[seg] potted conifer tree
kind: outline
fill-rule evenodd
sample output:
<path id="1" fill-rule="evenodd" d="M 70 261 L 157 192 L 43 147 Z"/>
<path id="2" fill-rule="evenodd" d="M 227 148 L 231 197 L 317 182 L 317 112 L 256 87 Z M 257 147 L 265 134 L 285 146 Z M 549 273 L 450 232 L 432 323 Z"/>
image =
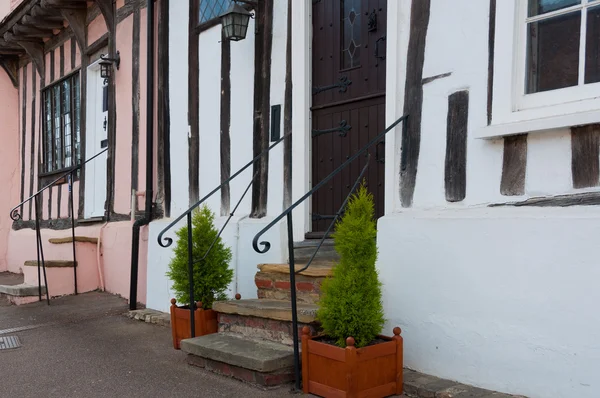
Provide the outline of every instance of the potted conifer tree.
<path id="1" fill-rule="evenodd" d="M 376 268 L 377 253 L 373 198 L 364 185 L 351 198 L 341 219 L 337 224 L 333 237 L 336 251 L 340 254 L 340 262 L 334 267 L 332 276 L 324 281 L 317 315 L 324 332 L 319 336 L 311 336 L 308 328 L 303 328 L 302 345 L 302 371 L 304 392 L 326 397 L 355 396 L 384 397 L 402 393 L 403 383 L 403 343 L 399 328 L 394 328 L 394 337 L 380 336 L 385 322 L 382 301 L 381 285 Z"/>
<path id="2" fill-rule="evenodd" d="M 231 249 L 225 245 L 220 236 L 206 256 L 208 250 L 217 237 L 218 232 L 214 225 L 214 213 L 205 205 L 195 210 L 192 217 L 192 233 L 194 266 L 194 297 L 197 301 L 194 314 L 195 322 L 195 335 L 200 336 L 217 332 L 217 314 L 211 309 L 214 302 L 227 299 L 226 290 L 233 277 L 233 270 L 228 267 L 232 257 Z M 167 275 L 172 282 L 172 289 L 175 293 L 176 298 L 171 299 L 171 324 L 174 348 L 179 350 L 181 339 L 191 338 L 191 331 L 189 297 L 188 260 L 188 228 L 186 224 L 176 232 L 177 241 Z M 189 303 L 178 307 L 176 302 Z"/>

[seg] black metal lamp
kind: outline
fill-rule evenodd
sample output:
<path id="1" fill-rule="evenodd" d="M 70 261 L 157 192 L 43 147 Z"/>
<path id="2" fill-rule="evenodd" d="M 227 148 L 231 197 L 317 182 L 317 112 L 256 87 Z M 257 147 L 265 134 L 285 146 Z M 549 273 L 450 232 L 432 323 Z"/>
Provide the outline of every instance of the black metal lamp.
<path id="1" fill-rule="evenodd" d="M 118 50 L 116 53 L 116 58 L 109 58 L 103 54 L 100 57 L 101 61 L 100 62 L 100 66 L 101 78 L 106 79 L 110 79 L 112 74 L 112 64 L 114 63 L 118 71 L 120 64 L 120 54 Z"/>
<path id="2" fill-rule="evenodd" d="M 249 21 L 252 15 L 248 10 L 234 1 L 228 10 L 220 16 L 222 23 L 222 27 L 224 34 L 224 38 L 229 40 L 236 41 L 242 40 L 246 37 Z"/>

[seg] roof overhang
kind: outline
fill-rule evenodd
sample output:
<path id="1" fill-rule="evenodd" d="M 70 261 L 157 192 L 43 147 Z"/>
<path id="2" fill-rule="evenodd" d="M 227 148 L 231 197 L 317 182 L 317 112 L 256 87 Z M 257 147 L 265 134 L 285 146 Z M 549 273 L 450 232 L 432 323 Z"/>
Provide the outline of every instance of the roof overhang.
<path id="1" fill-rule="evenodd" d="M 14 84 L 16 77 L 11 75 L 17 67 L 11 64 L 18 61 L 19 57 L 27 55 L 31 58 L 40 76 L 45 76 L 44 65 L 44 44 L 65 29 L 71 29 L 75 38 L 79 45 L 81 50 L 85 50 L 85 36 L 88 7 L 93 3 L 97 3 L 111 32 L 113 16 L 112 0 L 25 0 L 14 9 L 0 24 L 0 65 L 10 74 Z"/>

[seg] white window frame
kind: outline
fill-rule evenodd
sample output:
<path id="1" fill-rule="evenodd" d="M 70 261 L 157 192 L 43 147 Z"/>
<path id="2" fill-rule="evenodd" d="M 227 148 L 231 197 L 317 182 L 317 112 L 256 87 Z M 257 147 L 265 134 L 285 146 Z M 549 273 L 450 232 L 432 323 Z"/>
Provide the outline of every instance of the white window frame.
<path id="1" fill-rule="evenodd" d="M 600 0 L 581 0 L 581 4 L 532 17 L 527 17 L 528 1 L 520 1 L 518 12 L 518 41 L 517 71 L 518 69 L 515 91 L 516 95 L 514 107 L 518 110 L 562 104 L 575 101 L 579 101 L 598 97 L 600 90 L 600 83 L 584 84 L 585 74 L 585 63 L 587 16 L 587 12 L 582 12 L 582 9 L 586 11 L 591 7 L 600 5 Z M 546 19 L 574 12 L 575 10 L 581 14 L 578 85 L 570 87 L 529 94 L 525 94 L 527 65 L 527 45 L 528 37 L 527 28 L 530 22 Z"/>
<path id="2" fill-rule="evenodd" d="M 527 18 L 528 0 L 503 0 L 497 2 L 496 19 L 493 96 L 492 111 L 493 116 L 491 125 L 481 129 L 477 133 L 478 138 L 494 138 L 521 133 L 561 128 L 579 124 L 596 123 L 600 122 L 600 83 L 583 84 L 585 65 L 585 30 L 587 26 L 587 13 L 583 13 L 581 35 L 579 75 L 579 85 L 571 87 L 529 94 L 525 94 L 526 80 L 527 22 L 531 20 L 541 19 L 543 16 Z M 581 4 L 543 15 L 559 15 L 589 7 L 600 5 L 600 0 L 583 0 Z"/>

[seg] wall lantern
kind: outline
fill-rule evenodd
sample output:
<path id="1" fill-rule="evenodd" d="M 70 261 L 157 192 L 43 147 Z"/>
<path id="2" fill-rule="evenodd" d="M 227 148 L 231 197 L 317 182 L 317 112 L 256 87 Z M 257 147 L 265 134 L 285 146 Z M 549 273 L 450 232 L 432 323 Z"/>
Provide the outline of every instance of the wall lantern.
<path id="1" fill-rule="evenodd" d="M 224 38 L 229 40 L 236 41 L 243 40 L 246 36 L 247 31 L 250 18 L 253 16 L 248 10 L 234 1 L 228 10 L 220 16 L 222 23 L 222 27 L 224 34 Z"/>
<path id="2" fill-rule="evenodd" d="M 115 63 L 118 71 L 120 64 L 120 54 L 118 50 L 116 53 L 116 58 L 109 58 L 103 54 L 100 57 L 101 61 L 99 62 L 100 66 L 101 78 L 106 79 L 110 79 L 112 72 L 112 64 Z"/>

